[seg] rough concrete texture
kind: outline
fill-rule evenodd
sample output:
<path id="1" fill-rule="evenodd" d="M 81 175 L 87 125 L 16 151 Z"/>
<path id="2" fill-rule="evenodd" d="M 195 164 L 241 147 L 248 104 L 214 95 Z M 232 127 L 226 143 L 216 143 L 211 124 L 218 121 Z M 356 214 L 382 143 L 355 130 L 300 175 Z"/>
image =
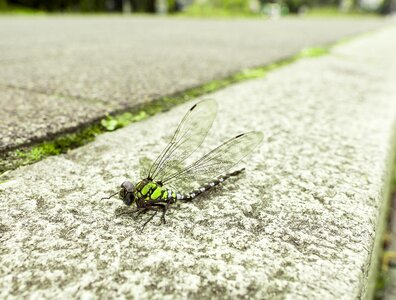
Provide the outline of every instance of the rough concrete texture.
<path id="1" fill-rule="evenodd" d="M 149 101 L 162 95 L 169 95 L 252 66 L 260 66 L 292 55 L 304 48 L 334 42 L 341 38 L 381 27 L 387 23 L 380 19 L 356 20 L 312 20 L 290 19 L 273 21 L 257 20 L 194 20 L 170 18 L 135 17 L 56 17 L 38 17 L 0 18 L 0 91 L 4 86 L 16 88 L 14 98 L 18 96 L 19 88 L 46 94 L 54 94 L 77 98 L 81 104 L 80 112 L 87 105 L 92 105 L 93 114 L 98 118 L 104 116 L 104 112 L 96 109 L 96 102 L 106 103 L 112 110 L 126 109 L 145 101 Z M 30 121 L 24 110 L 20 110 L 9 102 L 9 113 L 3 118 L 8 122 L 12 122 L 16 128 L 10 131 L 20 133 L 14 141 L 0 137 L 0 142 L 12 148 L 36 138 L 30 131 L 24 131 Z M 39 118 L 33 121 L 42 123 L 42 130 L 37 134 L 37 138 L 50 133 L 44 128 L 60 128 L 70 127 L 75 125 L 57 123 L 58 119 L 69 119 L 72 124 L 76 119 L 72 111 L 64 105 L 58 111 L 58 116 L 44 121 Z M 79 124 L 86 124 L 91 119 L 79 116 Z M 51 106 L 44 109 L 52 110 Z M 20 121 L 25 118 L 26 122 Z"/>
<path id="2" fill-rule="evenodd" d="M 205 144 L 212 146 L 237 133 L 253 129 L 265 132 L 265 141 L 253 155 L 242 163 L 247 169 L 246 174 L 189 203 L 181 203 L 170 210 L 167 224 L 160 227 L 151 222 L 141 234 L 140 228 L 147 215 L 137 220 L 130 217 L 116 217 L 115 212 L 125 209 L 120 199 L 99 200 L 104 196 L 114 192 L 125 179 L 139 180 L 139 156 L 152 157 L 159 153 L 182 116 L 195 101 L 112 133 L 99 136 L 95 142 L 61 156 L 53 157 L 9 173 L 7 182 L 0 184 L 1 235 L 0 252 L 0 296 L 62 299 L 77 297 L 85 299 L 106 298 L 167 299 L 234 299 L 238 298 L 269 299 L 348 299 L 363 298 L 371 293 L 367 286 L 387 173 L 387 159 L 391 152 L 391 139 L 396 113 L 396 86 L 395 27 L 334 48 L 329 56 L 303 60 L 271 73 L 268 77 L 235 85 L 211 95 L 219 103 L 219 114 Z"/>

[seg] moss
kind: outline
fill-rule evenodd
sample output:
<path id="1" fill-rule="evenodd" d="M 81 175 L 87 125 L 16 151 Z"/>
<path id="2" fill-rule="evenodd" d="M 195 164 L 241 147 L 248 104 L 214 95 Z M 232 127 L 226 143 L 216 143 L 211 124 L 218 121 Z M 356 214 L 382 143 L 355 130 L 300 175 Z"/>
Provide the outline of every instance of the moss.
<path id="1" fill-rule="evenodd" d="M 392 181 L 392 189 L 394 193 L 395 194 L 396 194 L 396 160 L 393 168 Z M 396 146 L 394 147 L 396 148 Z M 396 149 L 394 150 L 396 151 Z"/>
<path id="2" fill-rule="evenodd" d="M 394 131 L 393 142 L 393 146 L 390 154 L 389 163 L 389 173 L 387 174 L 388 182 L 384 190 L 384 207 L 381 211 L 382 215 L 381 221 L 385 223 L 383 233 L 377 227 L 377 236 L 382 233 L 382 246 L 378 251 L 378 255 L 372 257 L 373 265 L 378 265 L 377 269 L 374 267 L 371 268 L 375 282 L 373 282 L 374 287 L 373 290 L 374 299 L 383 299 L 389 284 L 394 278 L 390 275 L 388 265 L 391 260 L 389 258 L 395 255 L 393 249 L 395 244 L 394 240 L 396 233 L 392 231 L 391 220 L 393 216 L 393 212 L 395 209 L 395 204 L 393 200 L 396 194 L 396 131 Z"/>
<path id="3" fill-rule="evenodd" d="M 289 64 L 301 58 L 317 57 L 329 53 L 330 46 L 326 47 L 315 47 L 305 49 L 296 55 L 261 67 L 249 68 L 233 74 L 225 78 L 214 80 L 210 82 L 170 96 L 163 97 L 125 112 L 113 115 L 108 115 L 103 119 L 84 128 L 76 130 L 74 133 L 67 133 L 57 137 L 50 141 L 45 141 L 32 146 L 23 147 L 19 149 L 0 154 L 0 174 L 8 170 L 14 169 L 19 166 L 34 163 L 46 157 L 54 155 L 58 155 L 91 142 L 98 135 L 107 131 L 113 131 L 126 126 L 134 122 L 140 121 L 158 113 L 168 110 L 177 105 L 192 99 L 221 89 L 233 84 L 247 80 L 266 76 L 269 72 Z"/>
<path id="4" fill-rule="evenodd" d="M 374 299 L 383 299 L 385 294 L 385 290 L 387 286 L 389 283 L 389 276 L 383 272 L 380 272 L 377 278 L 375 289 Z"/>
<path id="5" fill-rule="evenodd" d="M 144 111 L 140 111 L 139 113 L 133 114 L 129 112 L 123 113 L 119 115 L 113 116 L 109 115 L 105 118 L 100 121 L 101 126 L 106 130 L 108 131 L 112 131 L 125 126 L 133 122 L 139 121 L 144 119 L 148 117 L 148 114 Z"/>
<path id="6" fill-rule="evenodd" d="M 298 55 L 298 58 L 308 58 L 317 57 L 328 54 L 330 50 L 328 47 L 310 47 L 312 48 L 307 48 L 302 50 Z"/>
<path id="7" fill-rule="evenodd" d="M 94 140 L 95 136 L 102 133 L 101 127 L 97 124 L 92 125 L 87 128 L 81 129 L 73 133 L 66 134 L 58 137 L 51 141 L 46 141 L 33 146 L 28 147 L 24 147 L 20 149 L 16 150 L 12 153 L 8 153 L 8 157 L 6 158 L 13 160 L 13 165 L 23 165 L 30 164 L 37 161 L 49 156 L 54 155 L 58 155 L 66 152 L 70 149 L 76 148 Z M 4 172 L 8 169 L 0 162 L 0 172 Z"/>

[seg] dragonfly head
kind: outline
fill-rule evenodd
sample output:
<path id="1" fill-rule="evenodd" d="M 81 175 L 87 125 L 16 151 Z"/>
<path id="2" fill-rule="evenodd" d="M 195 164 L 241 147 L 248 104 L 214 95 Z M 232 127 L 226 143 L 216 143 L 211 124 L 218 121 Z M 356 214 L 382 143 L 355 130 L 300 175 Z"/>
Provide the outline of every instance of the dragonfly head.
<path id="1" fill-rule="evenodd" d="M 126 181 L 121 184 L 121 189 L 119 193 L 120 198 L 125 204 L 129 206 L 134 202 L 135 198 L 134 194 L 135 192 L 135 187 L 130 181 Z"/>

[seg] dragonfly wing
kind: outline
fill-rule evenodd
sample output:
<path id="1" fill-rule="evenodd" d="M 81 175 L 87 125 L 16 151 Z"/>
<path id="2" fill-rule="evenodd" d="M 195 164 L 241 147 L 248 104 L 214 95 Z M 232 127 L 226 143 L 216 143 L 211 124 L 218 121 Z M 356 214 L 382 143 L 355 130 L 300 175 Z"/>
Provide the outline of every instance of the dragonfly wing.
<path id="1" fill-rule="evenodd" d="M 149 170 L 147 177 L 157 181 L 162 181 L 163 179 L 176 171 L 180 172 L 184 161 L 201 145 L 213 123 L 217 112 L 217 103 L 213 100 L 204 100 L 191 107 L 182 120 L 176 130 L 170 142 L 154 162 Z"/>
<path id="2" fill-rule="evenodd" d="M 140 177 L 142 178 L 146 178 L 147 174 L 148 174 L 151 167 L 153 163 L 154 162 L 150 159 L 146 157 L 141 157 L 139 160 L 139 164 L 140 168 L 139 169 L 140 173 Z"/>
<path id="3" fill-rule="evenodd" d="M 163 185 L 170 185 L 179 186 L 184 190 L 189 186 L 196 184 L 200 185 L 214 179 L 216 177 L 226 172 L 234 166 L 242 159 L 251 153 L 263 140 L 263 134 L 257 131 L 253 131 L 238 135 L 222 144 L 205 155 L 200 159 L 190 165 L 179 172 L 175 172 L 166 178 L 163 179 Z"/>

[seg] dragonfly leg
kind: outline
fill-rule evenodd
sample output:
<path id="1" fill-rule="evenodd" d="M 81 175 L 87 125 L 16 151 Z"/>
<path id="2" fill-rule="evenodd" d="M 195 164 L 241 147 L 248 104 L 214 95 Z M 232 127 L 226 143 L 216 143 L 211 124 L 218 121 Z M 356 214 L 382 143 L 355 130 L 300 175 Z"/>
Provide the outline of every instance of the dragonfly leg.
<path id="1" fill-rule="evenodd" d="M 145 227 L 155 216 L 158 212 L 159 211 L 155 209 L 154 215 L 153 213 L 152 215 L 143 225 L 141 229 L 141 233 L 143 231 Z"/>
<path id="2" fill-rule="evenodd" d="M 166 220 L 165 217 L 168 207 L 169 206 L 165 206 L 165 205 L 160 208 L 162 208 L 162 212 L 160 224 L 158 225 L 165 224 L 166 224 Z"/>
<path id="3" fill-rule="evenodd" d="M 138 217 L 142 214 L 148 211 L 150 209 L 148 208 L 144 208 L 142 209 L 138 209 L 137 217 Z"/>
<path id="4" fill-rule="evenodd" d="M 160 223 L 157 225 L 160 226 L 162 224 L 166 224 L 166 221 L 165 216 L 168 209 L 170 205 L 170 200 L 168 200 L 167 203 L 159 203 L 154 206 L 158 206 L 157 207 L 162 209 L 162 214 L 160 219 Z"/>
<path id="5" fill-rule="evenodd" d="M 157 225 L 159 226 L 162 224 L 166 224 L 166 221 L 165 216 L 168 209 L 171 203 L 171 200 L 169 200 L 165 202 L 164 201 L 158 202 L 152 202 L 147 205 L 146 208 L 152 210 L 157 210 L 162 209 L 162 214 L 160 219 L 160 223 Z"/>
<path id="6" fill-rule="evenodd" d="M 166 204 L 167 205 L 163 205 L 162 208 L 163 210 L 161 218 L 161 223 L 166 224 L 166 220 L 165 217 L 167 210 L 168 210 L 171 203 L 171 199 L 169 199 Z"/>
<path id="7" fill-rule="evenodd" d="M 119 192 L 117 192 L 107 197 L 104 197 L 100 199 L 102 200 L 107 200 L 117 195 Z"/>
<path id="8" fill-rule="evenodd" d="M 154 210 L 159 211 L 159 209 L 162 209 L 162 214 L 160 219 L 160 223 L 156 225 L 159 226 L 162 224 L 166 224 L 165 216 L 167 209 L 167 204 L 163 203 L 156 203 L 151 206 L 152 208 L 150 209 Z"/>

